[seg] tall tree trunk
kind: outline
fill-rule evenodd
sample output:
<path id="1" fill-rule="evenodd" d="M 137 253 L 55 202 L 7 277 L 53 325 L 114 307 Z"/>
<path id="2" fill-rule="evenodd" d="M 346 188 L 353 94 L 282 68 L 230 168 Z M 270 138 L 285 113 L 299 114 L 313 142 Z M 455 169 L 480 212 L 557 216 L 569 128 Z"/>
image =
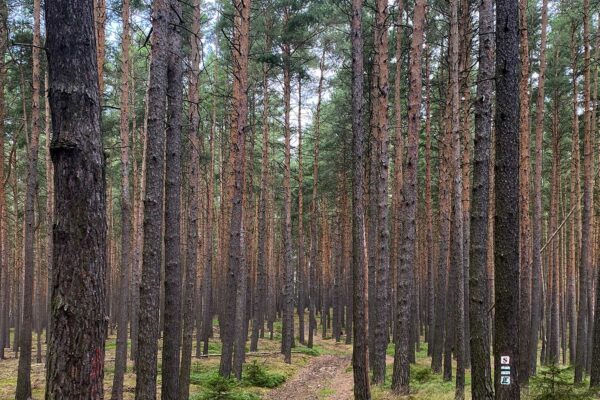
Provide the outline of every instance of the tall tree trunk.
<path id="1" fill-rule="evenodd" d="M 167 92 L 167 110 L 165 192 L 165 228 L 164 247 L 165 251 L 164 268 L 164 331 L 162 355 L 162 400 L 177 400 L 179 393 L 179 375 L 181 340 L 181 311 L 182 307 L 181 284 L 181 231 L 180 227 L 181 203 L 181 143 L 183 96 L 183 75 L 180 25 L 181 21 L 181 3 L 177 0 L 170 0 L 169 27 L 168 35 L 169 51 L 167 79 L 168 83 Z"/>
<path id="2" fill-rule="evenodd" d="M 315 313 L 316 313 L 317 291 L 318 250 L 318 217 L 319 213 L 318 194 L 318 185 L 320 132 L 320 123 L 322 96 L 324 80 L 325 64 L 325 48 L 323 48 L 320 63 L 320 75 L 318 87 L 316 112 L 315 115 L 315 128 L 314 126 L 315 135 L 313 147 L 313 181 L 311 207 L 311 218 L 310 229 L 311 233 L 310 254 L 309 289 L 309 324 L 308 341 L 307 345 L 312 348 L 314 332 L 317 327 Z"/>
<path id="3" fill-rule="evenodd" d="M 7 49 L 8 41 L 8 28 L 7 24 L 8 16 L 8 11 L 6 0 L 0 0 L 0 272 L 0 297 L 2 300 L 2 305 L 0 308 L 0 360 L 5 358 L 5 349 L 9 344 L 9 302 L 10 304 L 9 258 L 8 228 L 6 194 L 6 182 L 4 164 L 4 146 L 5 130 L 4 119 L 6 114 L 4 88 L 6 81 L 6 64 L 4 58 Z"/>
<path id="4" fill-rule="evenodd" d="M 299 323 L 299 342 L 305 345 L 304 320 L 305 296 L 306 277 L 305 254 L 303 218 L 303 180 L 302 145 L 302 85 L 301 78 L 299 75 L 298 80 L 298 144 L 297 150 L 298 152 L 298 239 L 298 280 L 297 285 L 298 295 L 297 304 Z"/>
<path id="5" fill-rule="evenodd" d="M 214 231 L 215 220 L 214 213 L 214 180 L 216 127 L 217 123 L 216 116 L 216 95 L 213 94 L 212 103 L 212 116 L 210 136 L 210 160 L 207 184 L 206 197 L 206 204 L 207 208 L 206 219 L 206 241 L 207 255 L 204 269 L 202 291 L 202 316 L 203 318 L 202 323 L 203 353 L 208 355 L 209 339 L 212 334 L 212 303 L 213 275 Z M 214 64 L 213 90 L 215 94 L 218 81 L 218 72 L 217 63 Z"/>
<path id="6" fill-rule="evenodd" d="M 579 124 L 578 107 L 579 109 L 577 73 L 578 44 L 576 40 L 577 24 L 573 21 L 571 33 L 571 55 L 572 77 L 571 76 L 573 90 L 572 97 L 572 111 L 573 115 L 572 130 L 572 134 L 570 192 L 570 207 L 575 210 L 575 215 L 571 217 L 569 234 L 570 238 L 567 266 L 567 312 L 569 323 L 569 362 L 572 366 L 575 362 L 577 329 L 577 311 L 576 282 L 577 269 L 576 268 L 576 259 L 579 251 L 580 219 L 580 200 L 581 195 L 580 174 L 580 155 Z"/>
<path id="7" fill-rule="evenodd" d="M 400 255 L 401 215 L 402 205 L 403 163 L 405 148 L 404 140 L 402 132 L 402 99 L 401 95 L 402 75 L 402 41 L 403 35 L 402 20 L 404 7 L 403 0 L 396 1 L 395 52 L 394 99 L 394 150 L 393 175 L 392 216 L 391 247 L 390 262 L 392 277 L 390 280 L 391 291 L 390 296 L 391 301 L 397 301 L 397 293 L 398 271 L 400 267 Z M 397 313 L 394 313 L 394 307 L 389 307 L 392 311 L 391 316 L 394 335 L 394 342 L 397 343 Z"/>
<path id="8" fill-rule="evenodd" d="M 32 52 L 32 99 L 31 112 L 32 116 L 31 135 L 28 139 L 27 151 L 28 155 L 26 190 L 25 197 L 25 208 L 24 259 L 23 304 L 22 325 L 19 340 L 20 350 L 16 394 L 16 399 L 21 400 L 31 398 L 31 353 L 33 320 L 34 316 L 33 309 L 33 301 L 35 262 L 35 209 L 38 187 L 38 155 L 40 124 L 40 35 L 40 19 L 41 9 L 40 0 L 34 0 L 34 18 Z"/>
<path id="9" fill-rule="evenodd" d="M 518 17 L 518 0 L 498 0 L 496 4 L 496 105 L 495 128 L 496 133 L 495 186 L 495 204 L 496 210 L 494 240 L 495 282 L 495 308 L 494 367 L 496 399 L 518 400 L 520 396 L 518 373 L 519 346 L 518 339 L 519 297 L 519 253 L 514 251 L 519 245 L 519 178 L 515 179 L 519 174 L 519 108 L 518 87 L 520 70 L 519 55 L 519 36 Z M 501 374 L 501 365 L 509 365 L 509 375 Z M 508 360 L 500 357 L 510 357 Z"/>
<path id="10" fill-rule="evenodd" d="M 372 352 L 373 383 L 384 383 L 386 366 L 385 360 L 388 341 L 388 313 L 389 245 L 388 208 L 388 177 L 389 173 L 388 144 L 389 146 L 387 109 L 388 97 L 388 32 L 387 19 L 388 15 L 387 0 L 376 0 L 376 7 L 374 37 L 375 53 L 374 58 L 372 90 L 372 132 L 374 151 L 372 162 L 375 162 L 376 182 L 375 181 L 376 192 L 370 201 L 376 203 L 377 234 L 376 239 L 377 246 L 376 277 L 374 298 L 375 302 L 374 329 L 374 348 Z"/>
<path id="11" fill-rule="evenodd" d="M 124 0 L 122 7 L 122 21 L 123 25 L 122 38 L 122 48 L 120 114 L 121 182 L 121 256 L 119 284 L 119 303 L 117 311 L 117 337 L 115 361 L 115 371 L 111 396 L 112 400 L 121 400 L 123 396 L 123 380 L 126 369 L 127 355 L 128 309 L 129 301 L 128 297 L 129 289 L 129 268 L 131 261 L 131 233 L 132 229 L 131 202 L 129 177 L 130 163 L 129 156 L 130 150 L 129 115 L 129 83 L 130 61 L 129 50 L 130 44 L 129 21 L 130 15 L 129 0 Z"/>
<path id="12" fill-rule="evenodd" d="M 448 111 L 449 109 L 448 105 L 449 97 L 447 93 L 446 98 L 446 109 L 444 112 L 444 124 L 443 131 L 438 139 L 438 144 L 440 156 L 439 167 L 439 209 L 438 268 L 436 280 L 435 319 L 435 324 L 433 336 L 432 361 L 432 369 L 434 373 L 438 373 L 442 372 L 442 356 L 444 348 L 445 336 L 451 336 L 445 332 L 446 312 L 446 296 L 448 285 L 447 271 L 449 266 L 451 206 L 452 185 L 450 168 L 451 146 L 451 131 L 447 128 L 449 115 Z"/>
<path id="13" fill-rule="evenodd" d="M 189 190 L 188 194 L 186 255 L 185 260 L 185 275 L 184 294 L 182 311 L 183 321 L 183 328 L 181 362 L 179 381 L 179 391 L 178 396 L 179 400 L 188 400 L 189 394 L 194 320 L 194 308 L 196 296 L 197 265 L 198 257 L 197 251 L 199 243 L 198 229 L 199 223 L 199 205 L 200 199 L 199 188 L 200 182 L 199 163 L 201 150 L 199 137 L 200 115 L 199 95 L 200 83 L 200 66 L 201 32 L 200 28 L 201 14 L 201 5 L 200 0 L 195 0 L 193 4 L 193 16 L 190 39 L 190 62 L 188 98 L 189 105 L 188 114 L 188 138 L 190 145 L 190 153 L 189 166 L 187 170 Z M 207 253 L 212 252 L 212 247 L 206 247 L 206 258 L 210 257 Z M 207 229 L 211 229 L 210 221 L 208 221 Z"/>
<path id="14" fill-rule="evenodd" d="M 364 218 L 365 214 L 363 202 L 364 166 L 363 87 L 364 78 L 363 57 L 362 12 L 363 4 L 362 0 L 352 0 L 351 34 L 352 52 L 352 114 L 353 150 L 353 230 L 353 289 L 353 353 L 352 362 L 353 366 L 354 396 L 356 400 L 370 400 L 371 396 L 369 379 L 368 340 L 368 296 L 367 287 L 368 281 L 365 222 Z"/>
<path id="15" fill-rule="evenodd" d="M 291 175 L 290 167 L 291 157 L 290 99 L 291 91 L 291 46 L 286 41 L 283 45 L 284 83 L 284 139 L 285 143 L 283 187 L 284 191 L 283 195 L 284 199 L 283 204 L 284 208 L 283 213 L 283 230 L 282 234 L 284 250 L 284 277 L 283 300 L 282 343 L 282 351 L 286 363 L 291 363 L 291 350 L 293 339 L 293 328 L 294 324 L 293 313 L 293 284 L 292 247 L 291 204 L 291 189 L 290 185 Z M 289 9 L 284 10 L 284 23 L 286 27 L 289 22 Z"/>
<path id="16" fill-rule="evenodd" d="M 412 345 L 411 340 L 411 288 L 416 268 L 416 245 L 417 239 L 416 228 L 418 151 L 420 128 L 422 89 L 421 63 L 423 44 L 426 0 L 416 0 L 413 19 L 413 32 L 410 52 L 407 155 L 402 190 L 403 201 L 401 226 L 402 238 L 401 245 L 398 249 L 399 255 L 399 264 L 397 288 L 397 306 L 394 367 L 394 372 L 392 378 L 392 388 L 394 393 L 404 395 L 409 393 L 409 377 L 410 373 L 409 356 L 409 349 Z M 402 151 L 402 147 L 397 147 L 396 151 Z M 398 68 L 395 73 L 400 73 Z M 397 145 L 402 143 L 398 140 Z"/>
<path id="17" fill-rule="evenodd" d="M 494 69 L 494 7 L 493 0 L 484 0 L 479 5 L 479 63 L 475 109 L 475 129 L 472 202 L 470 229 L 471 234 L 470 251 L 470 277 L 469 281 L 470 297 L 470 306 L 469 310 L 470 328 L 472 387 L 472 395 L 473 399 L 490 400 L 494 397 L 490 363 L 489 321 L 488 314 L 489 304 L 487 262 L 488 254 L 488 244 L 491 240 L 488 233 L 489 198 L 490 190 L 490 161 L 493 109 L 492 101 Z"/>
<path id="18" fill-rule="evenodd" d="M 454 309 L 455 328 L 454 349 L 457 361 L 456 374 L 456 390 L 455 399 L 464 399 L 465 369 L 464 353 L 465 347 L 465 306 L 464 302 L 465 296 L 465 285 L 463 261 L 464 241 L 463 189 L 461 159 L 461 115 L 460 68 L 459 53 L 460 49 L 459 32 L 459 0 L 450 0 L 451 11 L 449 48 L 450 54 L 450 70 L 452 130 L 452 158 L 453 188 L 453 230 L 451 254 L 451 270 L 455 275 L 456 287 Z"/>
<path id="19" fill-rule="evenodd" d="M 530 194 L 530 143 L 529 70 L 529 46 L 527 16 L 527 0 L 519 0 L 520 55 L 521 59 L 521 72 L 519 84 L 520 112 L 519 126 L 520 136 L 520 214 L 521 218 L 520 233 L 520 273 L 521 277 L 520 288 L 520 308 L 519 339 L 520 357 L 518 361 L 519 377 L 521 385 L 527 385 L 529 380 L 529 367 L 531 315 L 531 249 Z"/>
<path id="20" fill-rule="evenodd" d="M 267 238 L 268 234 L 267 227 L 268 177 L 269 171 L 269 134 L 270 130 L 269 121 L 269 109 L 270 105 L 269 88 L 269 66 L 264 62 L 262 71 L 263 75 L 263 88 L 262 132 L 263 138 L 262 147 L 261 178 L 259 204 L 258 235 L 258 253 L 256 283 L 256 292 L 254 300 L 253 318 L 253 327 L 250 350 L 257 351 L 258 347 L 259 331 L 264 329 L 264 324 L 266 307 L 267 287 L 267 264 L 268 260 L 267 247 Z M 268 31 L 265 40 L 266 44 L 265 48 L 268 52 L 271 46 L 271 40 Z M 272 26 L 269 22 L 267 26 Z"/>
<path id="21" fill-rule="evenodd" d="M 433 219 L 432 198 L 431 165 L 432 164 L 431 147 L 431 84 L 429 79 L 426 79 L 425 110 L 425 160 L 426 164 L 425 171 L 425 202 L 426 224 L 426 241 L 429 245 L 429 250 L 427 250 L 427 303 L 428 313 L 427 328 L 428 356 L 431 356 L 433 344 L 435 317 L 435 281 L 434 258 L 434 252 L 431 245 L 434 243 L 433 234 Z M 426 50 L 425 61 L 425 74 L 427 78 L 430 76 L 430 52 Z"/>
<path id="22" fill-rule="evenodd" d="M 540 52 L 538 86 L 536 104 L 535 137 L 535 163 L 533 189 L 534 197 L 533 209 L 532 250 L 532 288 L 531 319 L 529 365 L 531 374 L 535 374 L 537 364 L 536 360 L 541 319 L 542 295 L 542 265 L 541 252 L 542 230 L 542 174 L 543 152 L 542 154 L 544 119 L 544 104 L 546 61 L 547 23 L 547 0 L 542 0 L 542 18 Z"/>
<path id="23" fill-rule="evenodd" d="M 139 302 L 138 345 L 136 359 L 136 400 L 150 400 L 156 397 L 157 360 L 159 329 L 159 308 L 162 249 L 164 166 L 167 77 L 169 39 L 168 35 L 170 15 L 169 2 L 165 0 L 153 1 L 152 35 L 152 49 L 148 93 L 148 101 L 146 151 L 144 205 L 142 269 Z"/>
<path id="24" fill-rule="evenodd" d="M 52 327 L 48 345 L 46 384 L 46 398 L 76 398 L 103 399 L 104 344 L 106 335 L 105 288 L 104 284 L 106 229 L 104 167 L 100 126 L 100 105 L 93 25 L 93 9 L 90 1 L 56 0 L 45 4 L 46 50 L 48 60 L 53 136 L 51 154 L 55 169 L 55 205 L 52 295 Z"/>
<path id="25" fill-rule="evenodd" d="M 250 0 L 234 0 L 235 16 L 233 47 L 233 110 L 231 136 L 232 146 L 230 150 L 233 154 L 233 191 L 229 248 L 229 279 L 235 279 L 235 309 L 233 325 L 234 331 L 234 348 L 233 373 L 237 379 L 241 379 L 242 365 L 245 355 L 246 323 L 247 268 L 245 250 L 244 208 L 245 172 L 245 138 L 248 127 L 248 102 L 247 98 L 248 82 L 248 56 L 249 46 Z"/>
<path id="26" fill-rule="evenodd" d="M 140 294 L 142 263 L 143 265 L 144 229 L 143 225 L 144 215 L 144 203 L 146 191 L 147 161 L 148 120 L 149 110 L 149 91 L 147 89 L 144 97 L 145 109 L 143 128 L 141 131 L 142 143 L 142 156 L 139 165 L 140 172 L 139 181 L 139 188 L 136 200 L 138 205 L 135 208 L 135 243 L 134 258 L 132 268 L 132 286 L 130 313 L 131 327 L 130 335 L 131 339 L 131 347 L 130 358 L 136 362 L 138 350 L 139 328 Z M 150 69 L 148 69 L 148 83 L 150 79 Z M 137 361 L 135 364 L 137 368 Z"/>
<path id="27" fill-rule="evenodd" d="M 585 372 L 588 334 L 588 325 L 592 321 L 588 321 L 588 273 L 591 269 L 592 245 L 593 192 L 593 179 L 592 175 L 593 161 L 592 129 L 591 125 L 590 66 L 591 61 L 590 52 L 590 0 L 584 0 L 583 20 L 584 30 L 583 34 L 584 44 L 584 123 L 583 164 L 584 186 L 581 237 L 581 245 L 579 269 L 579 305 L 577 325 L 577 342 L 575 372 L 574 379 L 575 383 L 581 383 Z"/>
<path id="28" fill-rule="evenodd" d="M 553 236 L 548 247 L 548 252 L 550 260 L 548 264 L 549 273 L 548 280 L 548 297 L 550 301 L 547 308 L 550 324 L 547 328 L 549 343 L 546 360 L 547 364 L 558 364 L 560 352 L 559 318 L 559 300 L 558 296 L 559 266 L 560 261 L 559 256 L 559 236 Z M 558 123 L 558 105 L 559 99 L 558 92 L 555 88 L 553 95 L 552 136 L 552 169 L 550 187 L 549 232 L 554 234 L 558 227 L 560 170 L 560 134 Z M 556 53 L 558 56 L 558 48 L 556 48 Z M 556 62 L 558 57 L 554 57 Z"/>

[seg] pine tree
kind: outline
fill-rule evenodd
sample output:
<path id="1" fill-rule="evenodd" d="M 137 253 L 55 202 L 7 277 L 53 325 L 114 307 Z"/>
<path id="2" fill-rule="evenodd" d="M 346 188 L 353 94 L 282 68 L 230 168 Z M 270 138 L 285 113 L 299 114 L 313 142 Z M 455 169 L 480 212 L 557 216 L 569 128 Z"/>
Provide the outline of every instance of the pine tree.
<path id="1" fill-rule="evenodd" d="M 93 9 L 90 1 L 58 1 L 46 2 L 45 10 L 46 42 L 49 73 L 49 87 L 53 134 L 51 153 L 55 169 L 55 192 L 54 237 L 51 333 L 48 342 L 46 393 L 47 398 L 76 398 L 103 399 L 104 345 L 106 337 L 105 290 L 104 284 L 106 233 L 104 167 L 100 127 L 100 93 L 98 85 L 98 70 L 94 55 L 96 51 L 93 28 Z"/>

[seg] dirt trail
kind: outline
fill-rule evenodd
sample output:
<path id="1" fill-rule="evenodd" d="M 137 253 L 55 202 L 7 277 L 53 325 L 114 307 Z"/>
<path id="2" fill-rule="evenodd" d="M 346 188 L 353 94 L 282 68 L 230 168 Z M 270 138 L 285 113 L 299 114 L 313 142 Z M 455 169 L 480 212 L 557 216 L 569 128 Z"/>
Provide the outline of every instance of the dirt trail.
<path id="1" fill-rule="evenodd" d="M 343 400 L 349 400 L 353 398 L 353 378 L 350 368 L 351 356 L 322 355 L 313 359 L 295 375 L 283 385 L 279 388 L 272 391 L 266 396 L 266 399 L 275 400 L 316 400 L 320 399 Z"/>

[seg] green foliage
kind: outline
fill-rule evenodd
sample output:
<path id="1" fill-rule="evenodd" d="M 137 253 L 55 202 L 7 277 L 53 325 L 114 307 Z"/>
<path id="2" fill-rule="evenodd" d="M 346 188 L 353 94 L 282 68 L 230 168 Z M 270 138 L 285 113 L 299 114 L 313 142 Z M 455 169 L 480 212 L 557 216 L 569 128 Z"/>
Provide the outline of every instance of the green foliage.
<path id="1" fill-rule="evenodd" d="M 422 384 L 433 380 L 433 374 L 430 368 L 426 367 L 420 367 L 415 365 L 411 367 L 410 380 Z"/>
<path id="2" fill-rule="evenodd" d="M 316 348 L 300 347 L 298 347 L 294 349 L 296 353 L 307 354 L 305 355 L 313 356 L 317 356 L 321 355 L 321 352 Z"/>
<path id="3" fill-rule="evenodd" d="M 562 368 L 557 365 L 552 365 L 539 371 L 538 375 L 532 378 L 531 386 L 531 390 L 534 400 L 562 400 L 566 399 L 575 400 L 585 400 L 594 398 L 587 390 L 578 390 L 572 383 L 572 367 Z"/>
<path id="4" fill-rule="evenodd" d="M 205 391 L 193 397 L 194 400 L 258 400 L 261 398 L 254 394 L 243 391 L 239 389 L 239 383 L 233 379 L 221 377 L 220 375 L 216 374 L 206 382 Z"/>
<path id="5" fill-rule="evenodd" d="M 250 364 L 247 365 L 243 380 L 246 385 L 267 388 L 274 388 L 281 385 L 285 381 L 286 377 L 282 374 L 276 373 L 271 373 L 265 370 L 265 368 L 257 363 L 256 359 Z"/>

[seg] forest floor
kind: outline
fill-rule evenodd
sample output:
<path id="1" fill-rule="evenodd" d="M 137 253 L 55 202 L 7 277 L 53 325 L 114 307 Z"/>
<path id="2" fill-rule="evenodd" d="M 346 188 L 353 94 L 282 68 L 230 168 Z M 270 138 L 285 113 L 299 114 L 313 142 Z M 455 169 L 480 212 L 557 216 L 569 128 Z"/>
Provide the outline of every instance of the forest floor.
<path id="1" fill-rule="evenodd" d="M 321 339 L 320 332 L 315 337 L 313 350 L 296 342 L 292 357 L 292 364 L 285 364 L 280 353 L 280 325 L 276 323 L 274 340 L 259 339 L 259 353 L 255 354 L 249 353 L 246 360 L 248 365 L 258 365 L 266 374 L 283 376 L 285 382 L 278 387 L 271 389 L 258 387 L 244 379 L 239 384 L 231 381 L 227 384 L 228 396 L 223 398 L 234 400 L 349 400 L 353 398 L 353 379 L 351 363 L 352 346 L 341 342 L 336 343 L 332 338 Z M 454 400 L 454 381 L 444 381 L 441 375 L 431 373 L 430 366 L 431 360 L 427 355 L 427 347 L 424 343 L 416 354 L 417 362 L 411 366 L 411 395 L 402 398 L 414 400 Z M 215 398 L 215 384 L 218 380 L 219 354 L 221 350 L 220 340 L 216 334 L 209 347 L 209 357 L 193 358 L 192 363 L 190 394 L 191 400 L 210 400 Z M 18 360 L 12 350 L 6 350 L 7 359 L 0 361 L 0 399 L 13 399 L 16 386 Z M 388 400 L 400 398 L 393 395 L 390 388 L 393 359 L 393 346 L 389 346 L 388 353 L 385 385 L 372 387 L 373 400 Z M 44 399 L 45 372 L 44 363 L 35 363 L 35 335 L 32 368 L 32 392 L 34 399 Z M 105 397 L 109 398 L 114 374 L 115 338 L 114 334 L 109 337 L 106 346 L 105 381 Z M 135 373 L 133 369 L 133 363 L 129 360 L 124 385 L 124 399 L 134 399 L 135 385 Z M 466 399 L 470 400 L 470 371 L 466 370 Z M 160 394 L 160 363 L 157 389 Z"/>

